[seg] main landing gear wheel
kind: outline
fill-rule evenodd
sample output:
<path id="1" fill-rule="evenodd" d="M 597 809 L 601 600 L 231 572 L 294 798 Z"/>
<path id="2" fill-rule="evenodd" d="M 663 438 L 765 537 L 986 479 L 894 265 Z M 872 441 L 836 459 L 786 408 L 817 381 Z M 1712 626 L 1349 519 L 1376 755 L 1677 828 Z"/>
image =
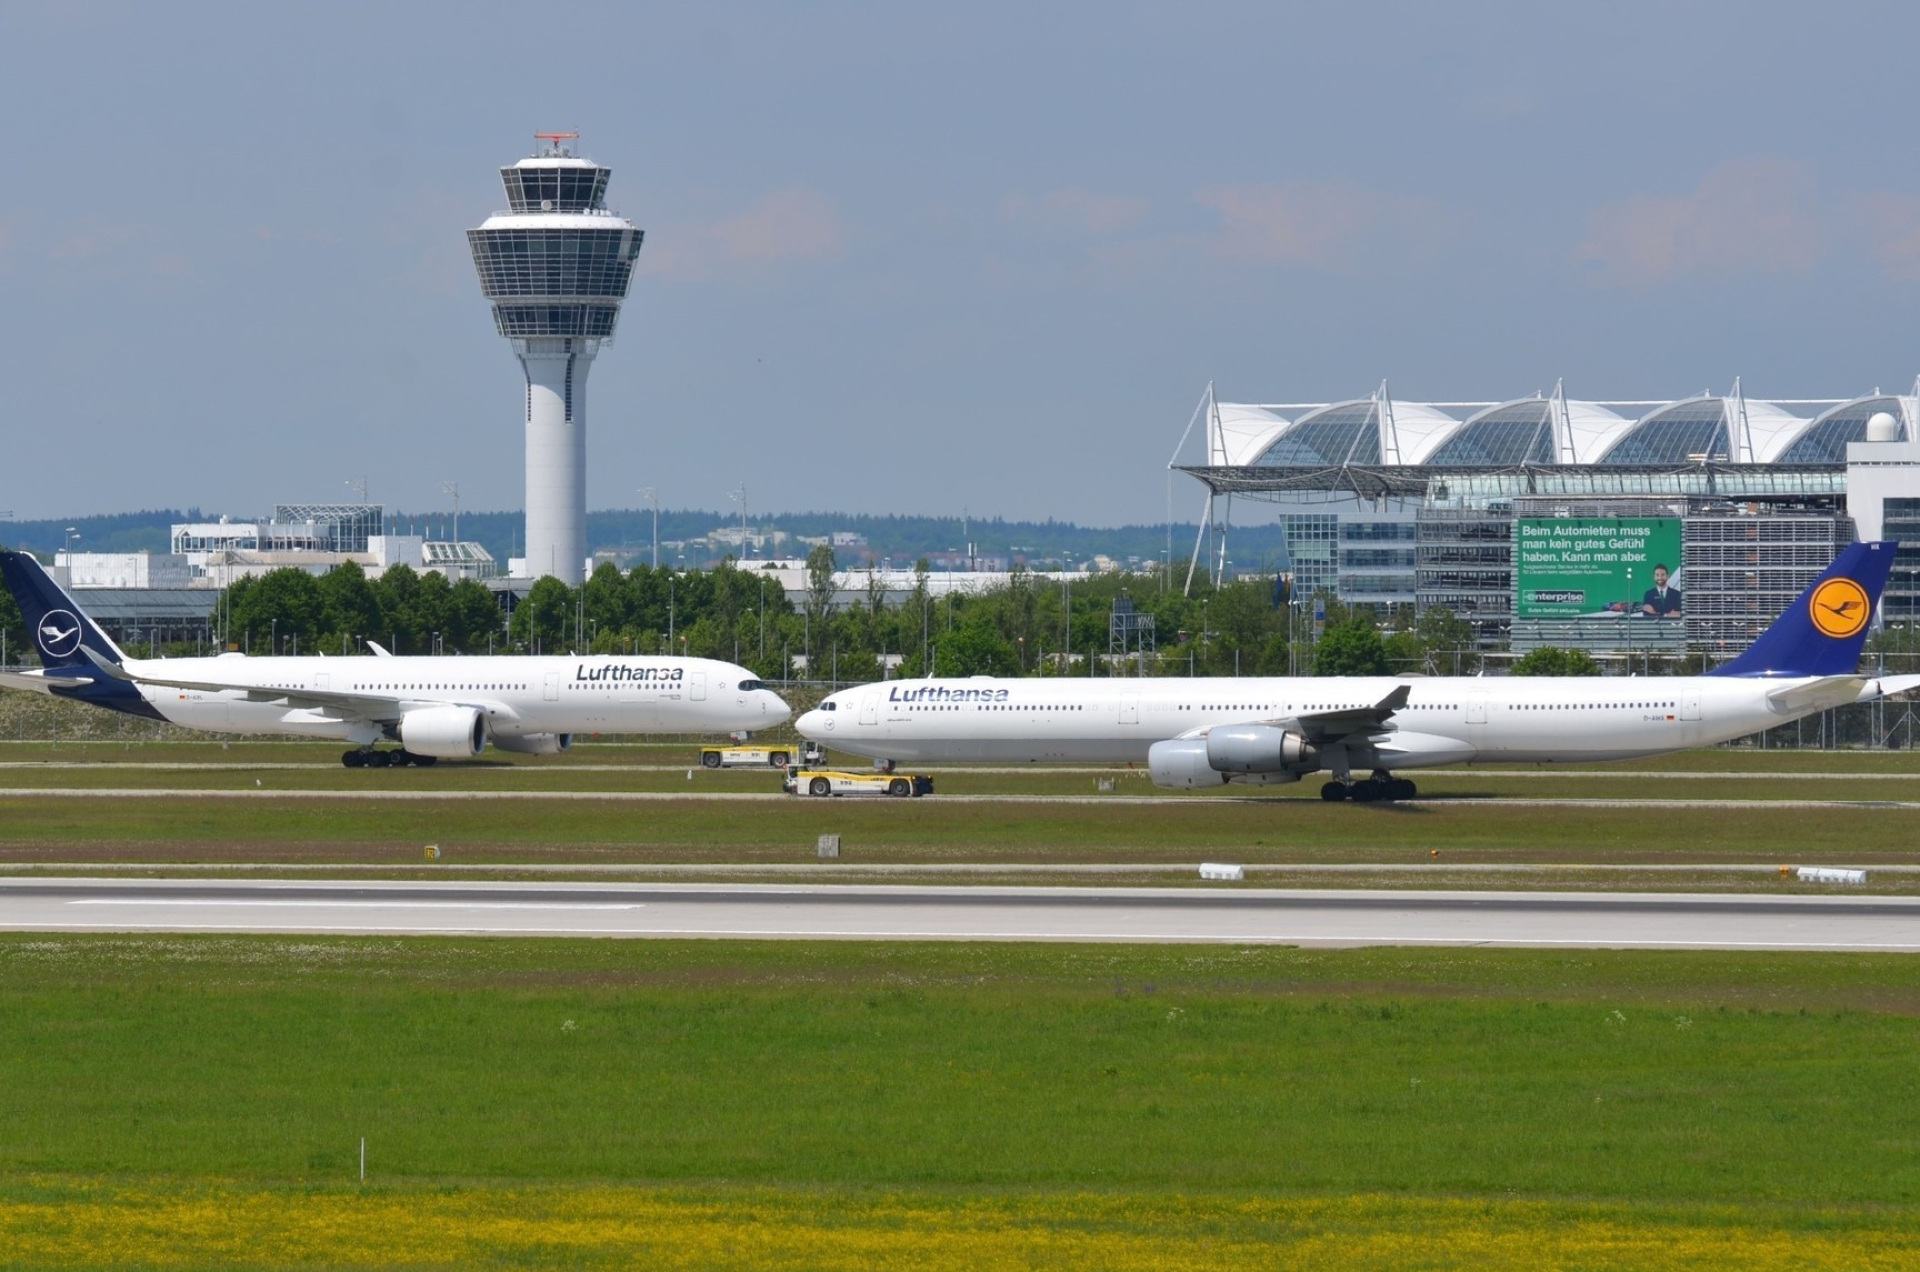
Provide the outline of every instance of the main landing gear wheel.
<path id="1" fill-rule="evenodd" d="M 809 785 L 809 793 L 813 796 L 828 796 L 831 792 L 831 782 L 825 778 L 817 777 L 812 779 Z"/>
<path id="2" fill-rule="evenodd" d="M 367 752 L 362 750 L 355 749 L 344 752 L 341 757 L 341 761 L 344 767 L 351 769 L 365 767 Z"/>
<path id="3" fill-rule="evenodd" d="M 385 751 L 372 750 L 364 753 L 364 763 L 366 767 L 375 768 L 386 768 L 392 765 L 392 754 Z"/>
<path id="4" fill-rule="evenodd" d="M 911 784 L 906 778 L 893 778 L 888 785 L 888 795 L 895 797 L 908 797 L 911 793 Z"/>
<path id="5" fill-rule="evenodd" d="M 1348 784 L 1333 780 L 1323 785 L 1321 792 L 1323 800 L 1334 802 L 1349 800 L 1356 802 L 1391 802 L 1416 798 L 1418 789 L 1412 780 L 1387 777 L 1374 777 Z"/>

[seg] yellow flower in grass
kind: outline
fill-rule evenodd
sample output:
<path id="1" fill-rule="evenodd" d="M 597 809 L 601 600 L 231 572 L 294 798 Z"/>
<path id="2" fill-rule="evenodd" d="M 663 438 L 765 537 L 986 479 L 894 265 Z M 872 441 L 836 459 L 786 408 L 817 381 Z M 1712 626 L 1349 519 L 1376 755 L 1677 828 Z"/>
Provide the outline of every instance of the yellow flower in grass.
<path id="1" fill-rule="evenodd" d="M 0 1245 L 9 1266 L 208 1268 L 381 1266 L 422 1268 L 552 1264 L 671 1269 L 1069 1269 L 1172 1272 L 1293 1266 L 1331 1269 L 1752 1269 L 1920 1268 L 1920 1212 L 1874 1210 L 1773 1215 L 1727 1208 L 1665 1207 L 1368 1196 L 1266 1199 L 1097 1194 L 896 1195 L 772 1189 L 506 1186 L 356 1190 L 307 1190 L 158 1183 L 133 1186 L 17 1179 L 0 1200 Z"/>

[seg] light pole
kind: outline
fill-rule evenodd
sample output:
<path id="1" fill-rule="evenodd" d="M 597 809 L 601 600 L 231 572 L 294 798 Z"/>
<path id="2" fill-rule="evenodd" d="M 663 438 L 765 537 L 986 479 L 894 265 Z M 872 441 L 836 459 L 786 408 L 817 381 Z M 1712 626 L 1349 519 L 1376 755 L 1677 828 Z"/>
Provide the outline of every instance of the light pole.
<path id="1" fill-rule="evenodd" d="M 460 492 L 457 482 L 444 481 L 438 484 L 441 491 L 452 496 L 454 508 L 453 539 L 456 543 L 460 541 L 459 530 L 459 518 Z"/>
<path id="2" fill-rule="evenodd" d="M 659 507 L 655 488 L 649 487 L 639 491 L 652 510 L 652 535 L 651 568 L 657 570 L 659 563 L 659 548 L 658 531 Z"/>
<path id="3" fill-rule="evenodd" d="M 278 656 L 277 633 L 277 616 L 272 619 L 271 636 L 272 643 L 271 652 L 273 656 Z"/>
<path id="4" fill-rule="evenodd" d="M 1629 623 L 1626 636 L 1626 664 L 1630 676 L 1632 672 L 1631 658 L 1633 629 L 1632 622 L 1638 615 L 1637 603 L 1633 599 L 1633 571 L 1631 565 L 1626 566 L 1627 604 L 1625 615 Z"/>

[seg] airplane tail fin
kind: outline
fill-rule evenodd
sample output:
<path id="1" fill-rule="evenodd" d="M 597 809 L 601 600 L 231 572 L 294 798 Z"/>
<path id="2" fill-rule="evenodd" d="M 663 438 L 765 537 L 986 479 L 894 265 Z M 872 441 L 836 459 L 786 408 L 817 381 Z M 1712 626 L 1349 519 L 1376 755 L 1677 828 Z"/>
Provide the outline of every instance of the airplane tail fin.
<path id="1" fill-rule="evenodd" d="M 83 644 L 116 665 L 126 659 L 124 654 L 53 580 L 32 556 L 21 552 L 0 550 L 0 573 L 17 604 L 43 665 L 47 668 L 81 667 L 92 673 L 94 664 L 82 650 Z"/>
<path id="2" fill-rule="evenodd" d="M 1899 545 L 1888 541 L 1855 542 L 1842 550 L 1827 569 L 1739 656 L 1709 673 L 1721 676 L 1758 677 L 1840 676 L 1855 673 L 1863 645 Z"/>

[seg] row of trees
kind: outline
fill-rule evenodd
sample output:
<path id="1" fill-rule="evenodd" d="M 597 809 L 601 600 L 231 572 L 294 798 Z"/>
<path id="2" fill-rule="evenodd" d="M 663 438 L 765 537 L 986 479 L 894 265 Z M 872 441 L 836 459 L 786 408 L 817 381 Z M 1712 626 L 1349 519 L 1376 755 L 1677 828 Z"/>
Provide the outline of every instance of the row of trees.
<path id="1" fill-rule="evenodd" d="M 1016 569 L 999 588 L 937 595 L 924 564 L 905 600 L 891 603 L 876 581 L 853 598 L 835 592 L 832 550 L 820 546 L 809 556 L 807 592 L 796 603 L 770 574 L 729 562 L 705 571 L 600 566 L 579 589 L 550 578 L 539 580 L 509 619 L 483 586 L 397 568 L 372 581 L 350 564 L 318 578 L 288 569 L 234 584 L 217 615 L 228 644 L 248 651 L 349 650 L 372 638 L 396 652 L 581 651 L 689 654 L 737 661 L 766 678 L 876 679 L 891 664 L 903 675 L 1154 675 L 1472 673 L 1479 665 L 1469 626 L 1442 610 L 1384 625 L 1322 597 L 1328 624 L 1316 640 L 1306 605 L 1281 605 L 1272 581 L 1252 580 L 1216 587 L 1198 578 L 1189 594 L 1160 574 L 1104 575 L 1072 581 Z M 1154 619 L 1155 649 L 1125 639 L 1117 656 L 1110 632 L 1116 603 Z"/>

